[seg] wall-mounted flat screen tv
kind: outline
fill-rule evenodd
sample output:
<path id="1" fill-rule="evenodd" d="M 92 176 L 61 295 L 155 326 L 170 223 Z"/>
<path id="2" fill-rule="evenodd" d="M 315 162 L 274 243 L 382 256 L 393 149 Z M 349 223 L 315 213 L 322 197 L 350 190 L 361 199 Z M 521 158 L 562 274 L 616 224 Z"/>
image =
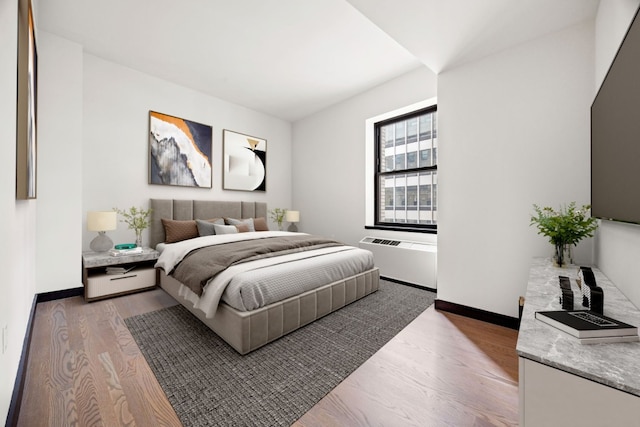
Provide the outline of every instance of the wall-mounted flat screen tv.
<path id="1" fill-rule="evenodd" d="M 640 19 L 637 12 L 599 90 L 591 107 L 591 194 L 592 216 L 604 219 L 635 223 L 640 223 Z"/>

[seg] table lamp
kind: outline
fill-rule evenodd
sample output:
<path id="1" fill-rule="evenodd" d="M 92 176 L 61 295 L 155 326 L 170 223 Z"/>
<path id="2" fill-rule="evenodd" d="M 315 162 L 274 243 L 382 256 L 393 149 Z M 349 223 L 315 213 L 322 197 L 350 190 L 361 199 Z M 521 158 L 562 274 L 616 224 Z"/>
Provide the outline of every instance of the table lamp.
<path id="1" fill-rule="evenodd" d="M 104 232 L 117 229 L 117 213 L 113 211 L 91 211 L 87 213 L 87 229 L 90 231 L 97 231 L 98 235 L 91 241 L 90 246 L 91 250 L 95 252 L 105 252 L 109 250 L 113 247 L 113 241 Z"/>
<path id="2" fill-rule="evenodd" d="M 297 227 L 295 223 L 299 222 L 299 211 L 286 210 L 285 219 L 286 221 L 291 223 L 287 230 L 291 232 L 296 232 L 298 231 Z"/>

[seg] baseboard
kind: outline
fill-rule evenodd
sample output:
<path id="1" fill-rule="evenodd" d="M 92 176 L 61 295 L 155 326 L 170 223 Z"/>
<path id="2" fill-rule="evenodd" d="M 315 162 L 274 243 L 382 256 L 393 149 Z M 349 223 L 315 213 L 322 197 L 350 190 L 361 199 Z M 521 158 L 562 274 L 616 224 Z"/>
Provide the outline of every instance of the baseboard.
<path id="1" fill-rule="evenodd" d="M 84 291 L 83 287 L 69 289 L 35 294 L 33 300 L 29 316 L 19 364 L 13 390 L 5 426 L 10 427 L 17 426 L 26 377 L 26 372 L 32 335 L 33 331 L 34 320 L 37 304 L 43 302 L 83 295 Z"/>
<path id="2" fill-rule="evenodd" d="M 461 315 L 467 317 L 486 322 L 513 329 L 518 330 L 520 322 L 518 318 L 508 316 L 491 312 L 476 308 L 466 306 L 442 300 L 436 298 L 435 303 L 435 309 Z"/>
<path id="3" fill-rule="evenodd" d="M 433 292 L 437 292 L 437 290 L 436 289 L 420 285 L 404 281 L 383 276 L 379 276 L 381 277 L 379 278 L 387 281 L 404 285 Z"/>
<path id="4" fill-rule="evenodd" d="M 26 370 L 30 346 L 38 295 L 36 294 L 33 300 L 29 316 L 19 364 L 17 372 L 12 395 L 6 421 L 6 426 L 16 426 L 18 423 L 18 418 L 23 394 L 26 375 Z"/>
<path id="5" fill-rule="evenodd" d="M 73 288 L 62 290 L 48 292 L 36 294 L 37 299 L 37 303 L 45 302 L 77 296 L 82 296 L 84 293 L 84 287 L 80 287 L 76 288 Z"/>

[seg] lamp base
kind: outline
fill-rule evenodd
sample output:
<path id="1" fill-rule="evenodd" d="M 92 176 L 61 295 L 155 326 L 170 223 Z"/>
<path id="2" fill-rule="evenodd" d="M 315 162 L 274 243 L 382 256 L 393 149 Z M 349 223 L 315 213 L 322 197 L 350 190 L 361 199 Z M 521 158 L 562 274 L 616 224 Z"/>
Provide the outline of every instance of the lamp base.
<path id="1" fill-rule="evenodd" d="M 95 252 L 106 252 L 110 250 L 113 246 L 113 241 L 107 236 L 104 231 L 100 231 L 96 237 L 91 241 L 90 245 L 90 249 Z"/>
<path id="2" fill-rule="evenodd" d="M 287 231 L 292 232 L 297 232 L 298 230 L 298 229 L 295 223 L 290 223 L 289 227 L 288 227 Z"/>

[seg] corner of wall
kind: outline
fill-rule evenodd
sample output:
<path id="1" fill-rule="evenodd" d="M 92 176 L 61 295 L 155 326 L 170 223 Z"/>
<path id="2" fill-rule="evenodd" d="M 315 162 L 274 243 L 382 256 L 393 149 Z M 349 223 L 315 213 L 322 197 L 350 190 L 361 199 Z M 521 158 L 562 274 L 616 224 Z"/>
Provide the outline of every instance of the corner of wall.
<path id="1" fill-rule="evenodd" d="M 0 234 L 3 238 L 3 243 L 0 247 L 0 268 L 4 278 L 0 286 L 1 295 L 0 302 L 0 333 L 4 328 L 6 350 L 0 347 L 0 417 L 5 418 L 8 412 L 32 303 L 35 293 L 35 255 L 36 243 L 35 218 L 38 200 L 15 200 L 15 185 L 16 169 L 15 165 L 16 133 L 16 126 L 0 126 L 0 142 L 3 154 L 0 158 L 0 214 L 3 218 L 0 222 Z M 16 77 L 17 13 L 18 1 L 2 1 L 0 5 L 0 38 L 2 45 L 0 52 L 0 91 L 3 95 L 0 99 L 0 114 L 6 124 L 16 123 Z"/>

